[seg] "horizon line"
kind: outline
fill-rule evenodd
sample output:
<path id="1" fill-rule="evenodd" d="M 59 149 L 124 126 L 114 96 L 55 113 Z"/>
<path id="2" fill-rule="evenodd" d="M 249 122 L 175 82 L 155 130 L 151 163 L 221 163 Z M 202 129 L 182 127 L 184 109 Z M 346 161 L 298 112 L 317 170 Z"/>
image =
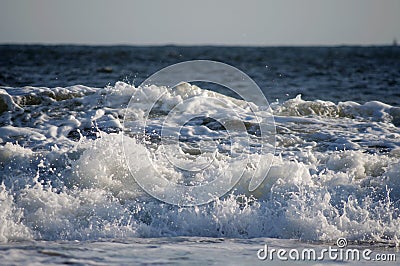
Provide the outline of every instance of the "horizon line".
<path id="1" fill-rule="evenodd" d="M 70 43 L 66 42 L 65 43 L 61 42 L 0 42 L 0 46 L 16 46 L 20 45 L 33 46 L 93 46 L 102 47 L 121 46 L 144 47 L 186 47 L 200 47 L 204 46 L 213 47 L 347 47 L 345 46 L 352 47 L 370 47 L 393 46 L 398 46 L 396 39 L 394 39 L 392 43 L 343 43 L 321 44 L 257 44 L 240 44 L 218 43 L 185 44 L 181 43 L 145 43 L 141 44 L 135 43 L 82 43 L 74 42 Z"/>

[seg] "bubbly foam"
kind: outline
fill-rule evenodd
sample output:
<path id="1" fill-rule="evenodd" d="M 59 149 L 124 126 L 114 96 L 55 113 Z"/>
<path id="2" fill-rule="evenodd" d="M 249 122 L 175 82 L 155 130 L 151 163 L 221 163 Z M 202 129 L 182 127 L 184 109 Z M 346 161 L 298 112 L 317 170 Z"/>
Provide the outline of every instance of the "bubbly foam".
<path id="1" fill-rule="evenodd" d="M 152 198 L 137 185 L 128 168 L 133 166 L 136 175 L 149 175 L 156 170 L 175 182 L 184 182 L 185 178 L 179 170 L 169 167 L 157 143 L 158 122 L 179 103 L 188 98 L 194 99 L 184 112 L 208 111 L 219 112 L 205 103 L 196 101 L 196 95 L 208 95 L 219 98 L 226 105 L 242 106 L 243 110 L 231 119 L 246 122 L 253 144 L 257 144 L 257 129 L 251 130 L 255 123 L 246 112 L 246 105 L 239 100 L 186 84 L 174 90 L 155 86 L 140 88 L 118 81 L 113 87 L 97 88 L 78 86 L 63 88 L 2 88 L 0 96 L 0 167 L 2 184 L 0 188 L 0 242 L 28 239 L 58 240 L 63 239 L 97 239 L 103 237 L 119 237 L 200 236 L 249 238 L 254 237 L 298 238 L 306 240 L 334 240 L 339 236 L 354 240 L 399 243 L 400 213 L 400 131 L 398 127 L 399 109 L 379 102 L 360 104 L 352 102 L 335 103 L 320 101 L 303 101 L 300 96 L 273 107 L 277 129 L 277 154 L 257 154 L 247 149 L 249 160 L 273 156 L 273 164 L 264 183 L 253 192 L 247 191 L 252 164 L 247 164 L 242 178 L 229 194 L 209 204 L 193 207 L 182 207 L 169 205 Z M 154 115 L 149 122 L 148 141 L 135 139 L 135 132 L 128 132 L 132 137 L 122 140 L 123 121 L 126 106 L 134 93 L 141 94 L 143 101 L 152 101 L 161 94 L 165 95 L 155 108 Z M 215 123 L 201 118 L 187 125 L 181 161 L 193 160 L 197 148 L 192 146 L 190 139 L 200 138 L 206 148 L 216 139 L 223 139 L 227 134 Z M 223 149 L 225 143 L 221 143 L 210 170 L 192 177 L 191 182 L 202 182 L 210 180 L 226 169 L 229 160 L 235 160 L 235 152 L 230 153 Z M 139 101 L 130 112 L 129 124 L 140 123 L 145 113 Z M 153 151 L 156 156 L 157 169 L 150 168 L 142 162 L 147 150 Z M 126 148 L 133 164 L 127 165 L 121 145 Z M 174 119 L 165 128 L 174 129 Z M 269 110 L 259 110 L 253 107 L 261 115 Z M 244 152 L 239 145 L 237 154 Z M 177 111 L 175 115 L 186 115 Z"/>

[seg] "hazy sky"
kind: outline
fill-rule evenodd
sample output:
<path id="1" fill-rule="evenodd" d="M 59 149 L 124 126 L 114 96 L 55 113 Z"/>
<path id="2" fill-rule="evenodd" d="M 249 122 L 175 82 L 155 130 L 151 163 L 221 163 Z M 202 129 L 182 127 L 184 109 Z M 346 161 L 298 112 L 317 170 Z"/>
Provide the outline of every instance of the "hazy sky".
<path id="1" fill-rule="evenodd" d="M 199 0 L 195 1 L 185 0 L 148 0 L 138 1 L 120 0 L 0 0 L 0 43 L 42 43 L 117 44 L 217 44 L 240 45 L 298 45 L 339 44 L 390 44 L 394 38 L 400 41 L 400 0 L 262 0 L 258 1 L 254 0 Z"/>

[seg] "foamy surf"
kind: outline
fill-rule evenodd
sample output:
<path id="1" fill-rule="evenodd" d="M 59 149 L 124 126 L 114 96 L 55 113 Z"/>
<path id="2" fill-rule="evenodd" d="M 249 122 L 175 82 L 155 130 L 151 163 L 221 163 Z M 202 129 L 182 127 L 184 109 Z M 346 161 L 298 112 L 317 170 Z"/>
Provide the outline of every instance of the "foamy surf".
<path id="1" fill-rule="evenodd" d="M 249 177 L 245 173 L 251 170 L 251 164 L 246 165 L 243 177 L 227 195 L 208 204 L 194 207 L 181 207 L 163 203 L 149 196 L 134 181 L 128 168 L 122 147 L 127 144 L 138 174 L 147 175 L 150 170 L 140 161 L 148 149 L 157 152 L 158 119 L 171 111 L 174 106 L 186 99 L 193 98 L 193 112 L 205 103 L 196 101 L 196 95 L 210 94 L 222 100 L 224 104 L 241 105 L 239 100 L 187 84 L 175 90 L 155 86 L 137 87 L 119 81 L 113 86 L 94 88 L 79 85 L 65 88 L 2 88 L 0 92 L 0 164 L 1 176 L 0 201 L 2 212 L 0 216 L 0 242 L 27 240 L 96 240 L 102 238 L 182 236 L 251 238 L 266 237 L 320 241 L 334 241 L 339 237 L 365 242 L 376 241 L 399 245 L 400 211 L 400 151 L 399 108 L 375 101 L 361 104 L 350 102 L 305 101 L 299 96 L 284 102 L 271 104 L 277 128 L 275 154 L 259 154 L 236 146 L 237 155 L 244 151 L 250 156 L 272 161 L 272 166 L 264 182 L 253 193 L 248 190 Z M 190 140 L 196 137 L 203 141 L 205 149 L 214 141 L 218 140 L 218 153 L 213 155 L 214 168 L 202 175 L 193 177 L 192 182 L 208 181 L 226 168 L 228 160 L 235 160 L 235 154 L 223 150 L 225 133 L 215 121 L 198 120 L 188 125 L 183 146 L 185 159 L 196 154 L 197 148 L 192 146 Z M 134 93 L 142 93 L 151 101 L 160 94 L 164 95 L 163 101 L 155 108 L 155 114 L 149 122 L 148 140 L 139 142 L 132 131 L 121 145 L 125 109 Z M 159 156 L 158 169 L 175 182 L 184 182 L 184 175 L 172 168 L 166 167 L 166 160 Z M 251 116 L 241 112 L 235 119 L 248 122 L 248 131 L 255 147 L 257 144 L 257 127 L 252 128 Z M 133 123 L 140 120 L 146 112 L 139 101 L 131 114 Z M 166 127 L 174 128 L 172 120 Z M 261 113 L 266 111 L 253 108 Z"/>

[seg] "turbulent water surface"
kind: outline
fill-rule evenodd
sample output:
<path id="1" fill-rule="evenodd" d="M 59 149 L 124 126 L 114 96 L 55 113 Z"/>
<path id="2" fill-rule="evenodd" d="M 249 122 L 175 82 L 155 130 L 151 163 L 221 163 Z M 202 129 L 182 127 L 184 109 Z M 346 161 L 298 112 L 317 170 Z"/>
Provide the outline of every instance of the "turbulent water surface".
<path id="1" fill-rule="evenodd" d="M 257 263 L 256 251 L 266 242 L 291 247 L 334 243 L 339 236 L 345 238 L 351 243 L 396 251 L 400 236 L 400 49 L 396 47 L 302 47 L 266 48 L 224 47 L 121 47 L 38 46 L 0 46 L 0 239 L 0 255 L 9 264 L 16 262 L 96 264 L 123 263 L 187 263 L 189 259 L 208 263 Z M 256 124 L 244 107 L 242 115 L 230 116 L 231 121 L 244 121 L 251 145 L 247 148 L 231 143 L 226 130 L 218 122 L 208 118 L 225 110 L 201 99 L 212 94 L 228 106 L 245 106 L 244 102 L 228 90 L 209 84 L 181 84 L 177 89 L 154 85 L 139 87 L 140 83 L 151 74 L 170 64 L 193 59 L 209 59 L 228 63 L 242 70 L 255 80 L 269 100 L 276 126 L 276 154 L 254 152 L 253 148 L 261 144 Z M 166 204 L 151 197 L 136 184 L 130 170 L 139 175 L 161 174 L 172 182 L 193 184 L 209 181 L 227 171 L 235 162 L 239 163 L 244 152 L 250 158 L 261 159 L 261 169 L 264 161 L 272 161 L 271 169 L 262 185 L 252 192 L 248 192 L 249 174 L 254 164 L 245 164 L 243 177 L 228 194 L 208 204 L 194 207 L 183 207 Z M 161 153 L 174 152 L 167 144 L 160 150 L 160 126 L 182 132 L 179 160 L 191 163 L 200 153 L 213 159 L 212 167 L 191 177 L 170 165 Z M 202 116 L 187 123 L 184 128 L 178 128 L 173 119 L 167 124 L 160 123 L 173 109 L 175 117 L 202 112 Z M 146 123 L 146 139 L 140 139 L 130 129 L 143 120 L 147 103 L 157 101 Z M 129 120 L 125 116 L 126 108 L 133 94 L 142 96 L 129 111 Z M 143 155 L 149 152 L 155 161 L 154 170 L 143 163 Z M 174 107 L 190 98 L 192 104 L 177 112 Z M 253 112 L 262 118 L 266 111 L 252 105 Z M 132 159 L 127 162 L 124 152 Z"/>

